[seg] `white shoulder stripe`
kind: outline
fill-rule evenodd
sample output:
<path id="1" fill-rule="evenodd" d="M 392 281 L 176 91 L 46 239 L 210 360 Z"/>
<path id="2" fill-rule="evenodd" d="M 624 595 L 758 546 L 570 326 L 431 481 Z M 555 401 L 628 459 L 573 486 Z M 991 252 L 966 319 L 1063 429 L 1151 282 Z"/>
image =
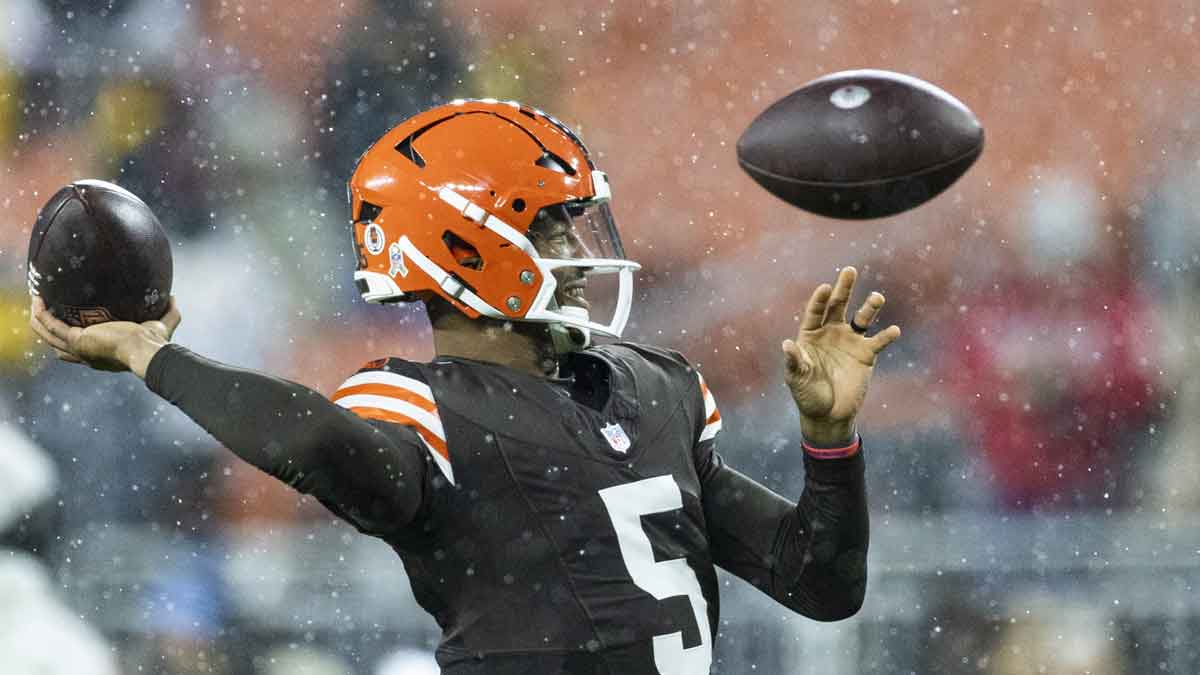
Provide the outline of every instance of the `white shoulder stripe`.
<path id="1" fill-rule="evenodd" d="M 435 402 L 431 388 L 425 383 L 413 378 L 386 371 L 368 371 L 354 375 L 344 382 L 339 388 L 340 389 L 367 384 L 377 384 L 394 386 L 405 389 L 426 398 L 431 402 Z"/>
<path id="2" fill-rule="evenodd" d="M 722 420 L 718 420 L 707 425 L 703 430 L 698 442 L 702 442 L 714 438 L 721 429 L 722 427 Z"/>
<path id="3" fill-rule="evenodd" d="M 368 407 L 391 411 L 408 417 L 442 440 L 447 440 L 440 418 L 436 413 L 425 410 L 405 401 L 391 397 L 368 394 L 358 394 L 341 398 L 337 401 L 338 405 L 349 409 L 359 407 Z"/>
<path id="4" fill-rule="evenodd" d="M 701 385 L 701 389 L 703 393 L 704 399 L 705 410 L 704 414 L 706 419 L 711 416 L 716 409 L 715 399 L 706 384 L 702 375 L 697 370 L 696 373 Z"/>
<path id="5" fill-rule="evenodd" d="M 428 450 L 432 458 L 450 484 L 455 486 L 456 484 L 452 467 L 448 459 L 444 457 L 425 440 L 423 436 L 418 435 Z"/>

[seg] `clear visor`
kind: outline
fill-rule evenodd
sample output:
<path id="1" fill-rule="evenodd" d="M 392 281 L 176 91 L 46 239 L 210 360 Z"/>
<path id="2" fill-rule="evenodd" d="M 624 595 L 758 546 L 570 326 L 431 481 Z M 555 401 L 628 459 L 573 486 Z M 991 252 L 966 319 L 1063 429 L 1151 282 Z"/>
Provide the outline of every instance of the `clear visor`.
<path id="1" fill-rule="evenodd" d="M 543 305 L 551 314 L 543 317 L 618 337 L 628 315 L 632 284 L 631 273 L 640 267 L 626 258 L 607 199 L 583 202 L 570 202 L 549 206 L 539 211 L 530 227 L 527 237 L 537 251 L 539 266 L 553 281 L 544 288 Z M 535 312 L 527 318 L 534 318 L 541 312 Z"/>
<path id="2" fill-rule="evenodd" d="M 541 257 L 559 259 L 582 259 L 589 258 L 612 259 L 625 259 L 625 254 L 608 201 L 593 201 L 568 202 L 545 207 L 539 211 L 530 227 L 529 238 Z"/>

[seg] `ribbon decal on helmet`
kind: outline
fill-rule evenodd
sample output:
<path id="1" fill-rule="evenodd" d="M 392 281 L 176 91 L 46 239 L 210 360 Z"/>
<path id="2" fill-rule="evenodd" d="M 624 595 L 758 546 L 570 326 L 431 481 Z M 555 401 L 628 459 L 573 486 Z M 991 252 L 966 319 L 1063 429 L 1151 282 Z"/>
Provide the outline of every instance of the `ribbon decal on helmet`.
<path id="1" fill-rule="evenodd" d="M 390 262 L 389 271 L 389 275 L 393 278 L 398 274 L 403 277 L 407 277 L 409 272 L 404 260 L 403 251 L 399 241 L 392 243 L 389 247 L 389 258 Z"/>

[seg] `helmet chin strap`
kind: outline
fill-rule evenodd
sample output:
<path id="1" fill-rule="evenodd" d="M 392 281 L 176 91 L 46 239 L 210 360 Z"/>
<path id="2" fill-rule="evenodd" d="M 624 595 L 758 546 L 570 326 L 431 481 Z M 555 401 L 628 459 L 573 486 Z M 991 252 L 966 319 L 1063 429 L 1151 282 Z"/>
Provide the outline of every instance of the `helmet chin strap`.
<path id="1" fill-rule="evenodd" d="M 590 345 L 590 330 L 585 328 L 579 328 L 556 322 L 549 324 L 549 328 L 556 352 L 561 355 L 583 350 Z M 554 308 L 557 312 L 570 315 L 582 321 L 587 321 L 589 317 L 588 311 L 583 308 L 569 305 Z"/>

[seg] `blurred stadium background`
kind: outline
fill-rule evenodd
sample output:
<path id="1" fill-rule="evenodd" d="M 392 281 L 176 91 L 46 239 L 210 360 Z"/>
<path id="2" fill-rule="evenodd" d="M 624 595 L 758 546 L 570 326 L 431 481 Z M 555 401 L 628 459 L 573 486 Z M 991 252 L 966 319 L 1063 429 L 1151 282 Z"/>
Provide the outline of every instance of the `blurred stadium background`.
<path id="1" fill-rule="evenodd" d="M 0 10 L 0 537 L 0 621 L 0 672 L 424 673 L 437 636 L 434 623 L 416 607 L 394 555 L 239 461 L 134 379 L 59 364 L 28 333 L 24 259 L 35 211 L 59 186 L 83 176 L 113 180 L 145 197 L 171 233 L 183 322 L 176 339 L 210 357 L 282 374 L 326 392 L 369 357 L 429 357 L 428 328 L 419 311 L 365 306 L 354 292 L 344 185 L 358 153 L 399 119 L 456 96 L 514 98 L 542 107 L 577 128 L 613 179 L 616 214 L 631 256 L 645 265 L 628 337 L 681 349 L 700 365 L 728 420 L 722 448 L 729 462 L 794 499 L 803 485 L 796 420 L 780 376 L 779 340 L 791 332 L 806 291 L 848 263 L 889 297 L 887 320 L 902 324 L 906 336 L 883 358 L 863 419 L 873 515 L 868 603 L 853 620 L 825 625 L 794 617 L 731 577 L 724 591 L 715 673 L 1200 673 L 1200 452 L 1200 217 L 1193 200 L 1200 194 L 1200 6 L 1182 0 L 984 3 L 884 1 L 411 2 L 399 0 L 2 0 Z M 884 221 L 840 224 L 794 211 L 756 187 L 737 167 L 732 147 L 744 126 L 769 103 L 818 75 L 854 67 L 880 67 L 928 78 L 976 111 L 989 134 L 983 158 L 961 182 L 925 208 Z M 38 544 L 40 568 L 16 551 Z M 62 669 L 31 670 L 37 660 Z"/>

